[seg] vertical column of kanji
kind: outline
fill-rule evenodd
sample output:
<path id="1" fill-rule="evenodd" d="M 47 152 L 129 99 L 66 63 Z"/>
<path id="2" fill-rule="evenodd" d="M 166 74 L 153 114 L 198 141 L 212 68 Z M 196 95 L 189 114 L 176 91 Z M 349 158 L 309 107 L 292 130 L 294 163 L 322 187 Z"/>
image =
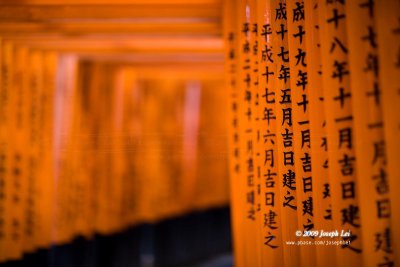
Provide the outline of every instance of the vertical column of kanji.
<path id="1" fill-rule="evenodd" d="M 255 258 L 257 266 L 261 266 L 261 250 L 262 244 L 260 241 L 262 231 L 261 195 L 261 173 L 262 153 L 260 129 L 259 130 L 260 120 L 260 114 L 259 110 L 260 106 L 260 97 L 258 89 L 259 87 L 259 45 L 258 34 L 259 36 L 258 27 L 258 5 L 256 0 L 249 0 L 250 14 L 250 21 L 249 25 L 250 29 L 250 47 L 251 53 L 250 88 L 250 105 L 252 106 L 251 111 L 251 128 L 252 133 L 253 165 L 253 179 L 254 183 L 253 188 L 253 192 L 255 212 L 255 223 L 253 227 L 255 232 L 255 236 L 253 242 L 254 246 L 254 250 L 253 254 Z"/>
<path id="2" fill-rule="evenodd" d="M 235 13 L 237 6 L 237 0 L 224 0 L 224 28 L 225 50 L 225 73 L 226 94 L 229 99 L 228 109 L 228 131 L 229 153 L 229 163 L 231 215 L 234 257 L 236 266 L 245 266 L 243 260 L 243 230 L 240 226 L 240 221 L 243 216 L 241 208 L 241 189 L 240 174 L 242 170 L 240 167 L 239 126 L 239 121 L 238 106 L 240 103 L 236 76 L 238 67 L 237 63 L 238 41 L 236 27 L 236 22 Z"/>
<path id="3" fill-rule="evenodd" d="M 20 248 L 21 243 L 16 236 L 14 222 L 18 220 L 18 209 L 14 209 L 13 198 L 16 192 L 15 183 L 15 178 L 13 174 L 13 168 L 15 164 L 15 148 L 15 142 L 13 138 L 13 132 L 16 128 L 15 119 L 16 107 L 15 103 L 17 98 L 17 94 L 14 85 L 16 69 L 15 58 L 16 45 L 10 41 L 5 41 L 4 44 L 3 69 L 4 67 L 3 85 L 4 93 L 3 91 L 2 100 L 7 114 L 4 114 L 5 132 L 6 142 L 3 147 L 5 151 L 4 165 L 5 179 L 5 193 L 4 197 L 5 203 L 5 209 L 6 217 L 4 223 L 6 235 L 6 247 L 5 248 L 7 260 L 17 260 L 21 254 Z M 29 150 L 25 151 L 27 157 L 29 157 Z"/>
<path id="4" fill-rule="evenodd" d="M 22 188 L 23 194 L 23 200 L 22 198 L 24 208 L 23 217 L 23 234 L 22 247 L 24 253 L 26 253 L 32 239 L 31 234 L 33 225 L 32 216 L 33 216 L 30 202 L 31 194 L 29 187 L 29 178 L 30 150 L 31 152 L 30 143 L 30 135 L 31 123 L 30 119 L 32 91 L 31 90 L 31 77 L 33 70 L 32 66 L 25 63 L 30 61 L 30 50 L 26 47 L 21 47 L 20 61 L 25 62 L 20 68 L 23 77 L 16 77 L 22 80 L 22 85 L 23 97 L 21 100 L 23 103 L 23 108 L 21 122 L 24 125 L 22 142 L 24 147 L 24 154 L 21 158 L 21 162 L 22 166 L 21 170 L 24 181 Z"/>
<path id="5" fill-rule="evenodd" d="M 0 194 L 1 208 L 0 212 L 1 216 L 0 229 L 0 237 L 2 246 L 0 252 L 0 259 L 3 261 L 11 259 L 12 245 L 10 226 L 10 222 L 12 218 L 12 206 L 8 204 L 11 197 L 10 192 L 12 188 L 12 183 L 10 182 L 9 173 L 11 157 L 10 145 L 10 122 L 11 102 L 10 104 L 12 65 L 12 54 L 13 48 L 12 44 L 8 41 L 3 40 L 1 49 L 1 77 L 0 112 L 0 184 Z"/>
<path id="6" fill-rule="evenodd" d="M 7 165 L 8 172 L 7 173 L 6 180 L 8 183 L 6 196 L 8 196 L 6 203 L 9 215 L 5 222 L 7 227 L 9 245 L 8 252 L 9 259 L 17 260 L 22 255 L 21 250 L 21 241 L 19 227 L 21 221 L 20 212 L 21 206 L 14 202 L 14 198 L 21 198 L 19 188 L 15 185 L 18 185 L 18 178 L 15 174 L 14 169 L 19 168 L 24 164 L 18 161 L 18 154 L 21 152 L 17 143 L 20 139 L 21 133 L 17 131 L 16 135 L 17 139 L 12 138 L 11 134 L 15 131 L 20 130 L 17 126 L 17 113 L 20 114 L 23 108 L 16 104 L 22 96 L 19 83 L 16 83 L 16 78 L 20 64 L 16 64 L 18 46 L 10 43 L 10 49 L 6 55 L 6 59 L 12 62 L 9 69 L 9 75 L 10 75 L 8 87 L 9 91 L 8 98 L 9 109 L 8 120 L 8 129 L 9 133 L 8 140 L 8 151 L 9 155 Z"/>
<path id="7" fill-rule="evenodd" d="M 397 210 L 400 205 L 400 196 L 399 192 L 400 184 L 400 114 L 398 111 L 398 106 L 400 102 L 400 5 L 400 1 L 396 0 L 388 0 L 386 1 L 376 1 L 376 16 L 377 38 L 379 57 L 379 66 L 378 70 L 379 76 L 379 84 L 381 91 L 381 101 L 384 132 L 384 136 L 387 159 L 387 164 L 386 173 L 390 189 L 390 208 L 391 224 L 394 260 L 395 265 L 400 265 L 400 212 Z M 383 202 L 379 208 L 380 214 L 388 214 L 388 206 Z M 380 185 L 385 185 L 385 178 L 378 174 L 376 182 L 381 182 Z M 385 240 L 381 240 L 384 236 L 380 235 L 381 245 L 384 245 Z"/>
<path id="8" fill-rule="evenodd" d="M 34 99 L 37 88 L 34 77 L 34 64 L 33 59 L 32 52 L 29 48 L 28 53 L 26 60 L 29 64 L 30 67 L 27 73 L 27 89 L 26 93 L 28 96 L 29 100 L 27 103 L 27 114 L 28 112 L 27 122 L 28 126 L 26 140 L 26 145 L 29 149 L 26 154 L 26 194 L 25 203 L 26 201 L 25 210 L 24 237 L 24 252 L 33 252 L 34 248 L 35 227 L 36 225 L 35 204 L 34 171 L 35 171 L 33 162 L 35 161 L 33 158 L 33 154 L 35 150 L 33 142 L 32 143 L 34 132 L 35 114 L 30 112 L 35 112 L 35 104 L 37 104 L 37 98 Z"/>
<path id="9" fill-rule="evenodd" d="M 337 266 L 350 265 L 358 266 L 362 264 L 361 247 L 361 231 L 360 216 L 358 202 L 356 174 L 356 159 L 353 144 L 353 133 L 352 92 L 350 84 L 350 75 L 348 59 L 347 37 L 345 1 L 320 0 L 319 4 L 320 14 L 321 40 L 323 76 L 324 99 L 329 145 L 328 153 L 329 157 L 329 173 L 332 196 L 332 214 L 334 219 L 334 227 L 339 233 L 344 232 L 340 237 L 342 245 L 337 246 Z"/>
<path id="10" fill-rule="evenodd" d="M 13 92 L 9 97 L 13 110 L 10 116 L 10 131 L 13 133 L 12 144 L 10 148 L 11 155 L 10 162 L 10 181 L 13 188 L 13 192 L 10 199 L 10 203 L 13 208 L 12 217 L 10 224 L 12 228 L 11 237 L 13 243 L 13 247 L 19 256 L 22 256 L 23 248 L 23 238 L 24 236 L 23 227 L 25 207 L 26 185 L 27 166 L 29 159 L 29 149 L 27 149 L 27 133 L 29 129 L 28 125 L 29 115 L 29 97 L 27 83 L 27 74 L 29 71 L 27 68 L 27 49 L 20 46 L 15 46 L 13 53 L 14 68 L 12 73 L 11 84 Z"/>
<path id="11" fill-rule="evenodd" d="M 25 254 L 32 245 L 32 233 L 34 226 L 34 220 L 32 219 L 34 215 L 31 201 L 32 197 L 32 193 L 30 177 L 30 159 L 31 149 L 30 145 L 31 123 L 32 96 L 31 83 L 31 77 L 33 74 L 33 66 L 30 64 L 26 64 L 26 62 L 30 63 L 31 57 L 31 50 L 25 47 L 21 49 L 20 60 L 24 63 L 20 70 L 22 74 L 23 78 L 17 76 L 17 79 L 21 79 L 22 83 L 23 99 L 20 100 L 23 102 L 24 109 L 22 114 L 22 118 L 24 126 L 23 133 L 24 154 L 21 159 L 22 161 L 22 175 L 24 176 L 23 197 L 24 206 L 23 223 L 22 225 L 23 229 L 23 239 L 22 241 L 23 251 Z"/>
<path id="12" fill-rule="evenodd" d="M 303 230 L 303 237 L 299 240 L 311 241 L 317 233 L 313 231 L 315 229 L 314 220 L 314 208 L 312 174 L 312 160 L 311 146 L 309 114 L 308 74 L 307 65 L 308 60 L 307 56 L 305 35 L 307 35 L 305 28 L 305 14 L 303 1 L 289 1 L 287 6 L 288 22 L 288 36 L 290 56 L 290 84 L 292 95 L 293 133 L 287 132 L 283 134 L 283 139 L 289 139 L 293 135 L 293 143 L 295 155 L 295 171 L 297 183 L 297 196 L 299 205 L 297 210 L 298 218 L 298 228 Z M 300 261 L 302 265 L 315 266 L 315 247 L 309 245 L 305 246 L 300 246 Z"/>
<path id="13" fill-rule="evenodd" d="M 261 216 L 260 221 L 262 229 L 260 236 L 263 245 L 261 249 L 262 259 L 262 266 L 281 266 L 283 259 L 282 232 L 280 194 L 279 189 L 280 183 L 278 177 L 278 156 L 276 134 L 277 125 L 276 120 L 276 108 L 275 104 L 276 98 L 276 89 L 272 76 L 278 71 L 275 56 L 272 52 L 272 12 L 271 2 L 263 0 L 258 2 L 258 6 L 259 48 L 259 82 L 257 91 L 259 107 L 258 108 L 258 135 L 260 140 L 258 146 L 261 159 L 261 166 L 260 173 L 262 181 L 260 190 L 261 192 Z"/>
<path id="14" fill-rule="evenodd" d="M 252 10 L 250 8 L 250 1 L 239 1 L 238 8 L 238 18 L 240 23 L 239 28 L 239 46 L 238 60 L 239 64 L 238 85 L 239 112 L 240 128 L 240 154 L 242 173 L 242 185 L 243 187 L 240 198 L 244 201 L 243 208 L 242 228 L 244 239 L 244 261 L 246 266 L 256 266 L 257 262 L 254 256 L 255 242 L 256 238 L 255 219 L 256 221 L 255 193 L 254 165 L 253 122 L 252 87 L 252 66 L 251 61 L 252 57 L 251 44 L 251 29 L 250 18 Z"/>
<path id="15" fill-rule="evenodd" d="M 379 56 L 377 49 L 378 45 L 376 38 L 376 25 L 374 1 L 370 0 L 356 0 L 348 2 L 346 7 L 348 35 L 349 65 L 352 77 L 351 81 L 354 121 L 355 150 L 357 159 L 357 174 L 359 178 L 358 191 L 361 205 L 360 209 L 362 221 L 363 251 L 364 265 L 369 266 L 389 266 L 393 264 L 391 240 L 389 187 L 387 177 L 385 144 L 383 126 L 378 66 Z"/>
<path id="16" fill-rule="evenodd" d="M 282 226 L 283 224 L 282 234 L 283 244 L 288 241 L 292 241 L 298 228 L 296 187 L 295 166 L 295 156 L 293 144 L 292 101 L 292 94 L 290 86 L 290 74 L 289 57 L 286 1 L 282 0 L 271 1 L 271 8 L 275 11 L 272 20 L 272 36 L 272 53 L 276 55 L 275 60 L 276 68 L 272 71 L 267 70 L 265 74 L 267 78 L 271 75 L 273 75 L 271 87 L 276 89 L 276 121 L 277 126 L 276 130 L 277 140 L 278 178 L 280 186 L 280 201 L 282 201 Z M 299 261 L 299 247 L 294 245 L 284 245 L 283 250 L 285 266 L 296 266 Z M 267 117 L 274 118 L 271 114 L 266 114 Z"/>
<path id="17" fill-rule="evenodd" d="M 330 231 L 334 231 L 331 210 L 331 200 L 328 167 L 327 136 L 325 115 L 324 108 L 324 89 L 322 83 L 322 74 L 319 19 L 319 9 L 318 0 L 305 0 L 304 6 L 306 17 L 304 28 L 307 33 L 304 36 L 308 53 L 307 55 L 308 91 L 310 131 L 311 143 L 312 180 L 314 215 L 314 228 L 319 231 L 321 230 Z M 335 266 L 335 246 L 329 245 L 318 245 L 316 248 L 316 266 Z"/>

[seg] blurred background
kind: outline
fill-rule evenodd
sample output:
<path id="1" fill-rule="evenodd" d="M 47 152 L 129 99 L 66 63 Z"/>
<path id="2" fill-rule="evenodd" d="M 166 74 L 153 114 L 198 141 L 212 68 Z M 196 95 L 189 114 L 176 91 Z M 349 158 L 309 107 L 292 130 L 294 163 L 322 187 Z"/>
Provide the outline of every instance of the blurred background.
<path id="1" fill-rule="evenodd" d="M 224 91 L 222 20 L 222 0 L 128 0 L 106 1 L 44 0 L 12 1 L 0 0 L 1 77 L 0 100 L 1 133 L 0 140 L 1 165 L 0 182 L 0 266 L 232 266 L 231 245 L 227 148 L 227 101 Z"/>

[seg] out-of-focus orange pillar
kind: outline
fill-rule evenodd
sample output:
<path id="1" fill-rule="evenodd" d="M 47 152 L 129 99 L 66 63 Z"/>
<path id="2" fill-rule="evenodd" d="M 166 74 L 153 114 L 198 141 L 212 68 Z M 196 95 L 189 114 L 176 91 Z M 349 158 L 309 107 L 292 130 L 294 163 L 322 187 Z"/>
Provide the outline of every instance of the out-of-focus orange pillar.
<path id="1" fill-rule="evenodd" d="M 400 131 L 400 114 L 398 106 L 400 102 L 400 51 L 400 23 L 399 19 L 400 9 L 400 5 L 399 1 L 393 0 L 388 1 L 377 1 L 375 9 L 376 25 L 376 39 L 378 44 L 379 64 L 379 83 L 381 91 L 382 110 L 385 144 L 385 148 L 387 155 L 387 178 L 389 183 L 390 199 L 390 207 L 391 235 L 387 237 L 392 241 L 392 247 L 395 265 L 400 265 L 400 212 L 397 210 L 400 205 L 400 195 L 399 191 L 400 185 L 400 141 L 399 137 Z M 384 211 L 387 212 L 386 206 Z"/>

